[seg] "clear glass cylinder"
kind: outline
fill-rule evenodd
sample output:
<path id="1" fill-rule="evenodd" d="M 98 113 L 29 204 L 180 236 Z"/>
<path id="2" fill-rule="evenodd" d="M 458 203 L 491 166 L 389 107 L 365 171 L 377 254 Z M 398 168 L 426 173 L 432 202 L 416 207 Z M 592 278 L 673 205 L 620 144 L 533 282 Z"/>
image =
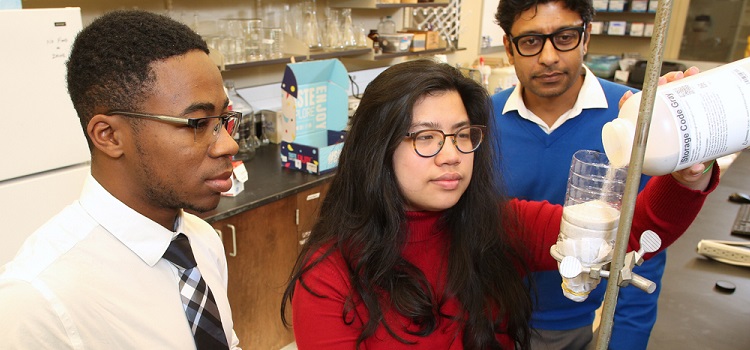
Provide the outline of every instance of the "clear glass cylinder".
<path id="1" fill-rule="evenodd" d="M 225 62 L 229 64 L 233 64 L 245 62 L 245 45 L 242 20 L 236 19 L 220 19 L 217 24 L 221 38 L 220 50 L 225 58 Z"/>
<path id="2" fill-rule="evenodd" d="M 263 31 L 262 27 L 263 23 L 261 19 L 255 18 L 250 19 L 244 19 L 243 22 L 244 39 L 245 47 L 245 61 L 255 61 L 263 59 L 262 49 Z"/>
<path id="3" fill-rule="evenodd" d="M 271 59 L 278 58 L 282 57 L 283 34 L 281 28 L 264 28 L 263 37 L 261 45 L 261 52 L 263 56 L 267 59 Z"/>

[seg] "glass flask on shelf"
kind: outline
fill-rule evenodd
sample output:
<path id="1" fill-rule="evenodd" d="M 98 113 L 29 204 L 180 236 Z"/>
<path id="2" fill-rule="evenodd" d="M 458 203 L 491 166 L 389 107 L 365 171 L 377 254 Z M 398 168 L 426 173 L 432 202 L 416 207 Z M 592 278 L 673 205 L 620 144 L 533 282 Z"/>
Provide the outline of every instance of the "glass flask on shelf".
<path id="1" fill-rule="evenodd" d="M 254 111 L 252 107 L 237 91 L 233 80 L 224 81 L 227 92 L 227 96 L 230 101 L 229 110 L 236 111 L 242 113 L 242 119 L 240 123 L 238 132 L 235 136 L 235 141 L 239 144 L 239 149 L 237 153 L 233 158 L 238 160 L 247 161 L 251 160 L 256 154 L 256 147 L 253 142 L 254 138 L 256 139 L 254 131 Z"/>
<path id="2" fill-rule="evenodd" d="M 351 8 L 343 8 L 340 13 L 341 17 L 341 32 L 343 40 L 343 46 L 348 48 L 357 47 L 358 45 L 357 38 L 355 32 L 355 28 L 352 22 L 352 12 Z"/>
<path id="3" fill-rule="evenodd" d="M 318 25 L 318 21 L 316 11 L 316 1 L 305 1 L 304 5 L 304 20 L 303 29 L 304 41 L 310 49 L 320 48 L 322 45 L 321 34 Z"/>

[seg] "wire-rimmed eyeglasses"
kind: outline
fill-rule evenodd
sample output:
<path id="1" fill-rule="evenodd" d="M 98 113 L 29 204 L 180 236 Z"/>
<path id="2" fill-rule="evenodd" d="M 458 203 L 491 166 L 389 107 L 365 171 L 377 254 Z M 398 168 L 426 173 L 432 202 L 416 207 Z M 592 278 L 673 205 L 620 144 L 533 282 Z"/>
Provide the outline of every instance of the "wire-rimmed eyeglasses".
<path id="1" fill-rule="evenodd" d="M 465 154 L 474 152 L 482 142 L 484 133 L 486 127 L 482 125 L 472 125 L 463 127 L 450 134 L 445 134 L 442 130 L 430 129 L 407 133 L 406 136 L 412 139 L 412 143 L 415 151 L 419 156 L 426 158 L 432 157 L 438 154 L 444 146 L 447 137 L 452 137 L 452 142 L 458 151 Z"/>
<path id="2" fill-rule="evenodd" d="M 111 111 L 105 115 L 120 115 L 130 117 L 156 120 L 176 124 L 190 126 L 194 131 L 194 142 L 204 139 L 208 134 L 207 130 L 211 130 L 211 133 L 215 140 L 221 128 L 226 129 L 230 136 L 234 138 L 241 120 L 242 112 L 232 111 L 226 112 L 218 116 L 212 116 L 197 118 L 184 118 L 169 116 L 135 112 L 119 111 Z"/>
<path id="3" fill-rule="evenodd" d="M 516 37 L 509 35 L 511 41 L 515 46 L 518 53 L 522 56 L 527 57 L 534 56 L 540 53 L 549 38 L 553 46 L 557 51 L 564 52 L 573 50 L 579 46 L 585 30 L 586 24 L 576 27 L 566 27 L 549 34 L 523 34 Z"/>

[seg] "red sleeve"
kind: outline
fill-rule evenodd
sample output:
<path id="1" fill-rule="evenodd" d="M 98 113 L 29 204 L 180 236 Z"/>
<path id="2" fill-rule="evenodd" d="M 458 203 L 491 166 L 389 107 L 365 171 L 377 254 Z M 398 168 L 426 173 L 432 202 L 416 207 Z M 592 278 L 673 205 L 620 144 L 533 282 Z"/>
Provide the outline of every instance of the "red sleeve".
<path id="1" fill-rule="evenodd" d="M 346 299 L 351 290 L 348 275 L 345 269 L 345 264 L 339 253 L 332 253 L 323 261 L 303 275 L 304 284 L 313 291 L 317 296 L 310 293 L 307 289 L 297 282 L 292 300 L 293 326 L 297 347 L 301 349 L 340 349 L 350 350 L 355 348 L 356 340 L 361 331 L 361 320 L 357 317 L 352 317 L 353 324 L 345 324 L 342 316 Z"/>
<path id="2" fill-rule="evenodd" d="M 640 248 L 639 239 L 641 234 L 646 230 L 651 230 L 658 234 L 663 242 L 659 251 L 665 249 L 680 237 L 692 223 L 700 211 L 707 196 L 711 192 L 719 185 L 719 167 L 713 167 L 711 182 L 705 191 L 692 190 L 678 183 L 670 174 L 652 178 L 637 197 L 629 241 L 628 250 L 636 250 Z M 647 259 L 657 253 L 647 254 L 643 258 Z"/>
<path id="3" fill-rule="evenodd" d="M 509 203 L 510 215 L 506 215 L 506 228 L 513 239 L 520 241 L 517 249 L 521 249 L 530 270 L 535 271 L 553 270 L 557 269 L 557 261 L 550 255 L 549 248 L 556 243 L 558 237 L 562 215 L 562 206 L 553 204 L 546 201 L 541 202 L 512 199 Z"/>
<path id="4" fill-rule="evenodd" d="M 661 251 L 669 246 L 685 232 L 700 211 L 707 195 L 715 189 L 719 181 L 719 167 L 713 167 L 712 179 L 706 191 L 692 190 L 678 183 L 670 174 L 652 178 L 637 197 L 628 247 L 628 251 L 640 249 L 638 240 L 643 232 L 650 229 L 658 234 L 662 241 Z M 547 201 L 535 202 L 512 199 L 508 206 L 510 215 L 506 215 L 506 228 L 513 239 L 518 240 L 530 271 L 557 270 L 557 262 L 550 255 L 549 248 L 557 242 L 562 214 L 562 206 L 551 204 Z M 646 254 L 646 260 L 654 254 Z"/>

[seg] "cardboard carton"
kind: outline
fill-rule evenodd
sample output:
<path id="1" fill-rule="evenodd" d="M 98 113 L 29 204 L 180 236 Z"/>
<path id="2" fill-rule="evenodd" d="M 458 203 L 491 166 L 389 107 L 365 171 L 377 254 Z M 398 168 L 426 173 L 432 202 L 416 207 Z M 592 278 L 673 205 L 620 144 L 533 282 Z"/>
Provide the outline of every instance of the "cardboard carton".
<path id="1" fill-rule="evenodd" d="M 220 195 L 233 197 L 236 196 L 244 190 L 244 184 L 248 179 L 248 173 L 243 161 L 239 160 L 239 161 L 232 161 L 233 168 L 232 181 L 232 186 L 229 191 L 220 193 L 222 194 Z"/>
<path id="2" fill-rule="evenodd" d="M 440 33 L 436 31 L 431 31 L 407 28 L 401 32 L 414 34 L 411 45 L 410 51 L 417 52 L 427 50 L 437 49 L 441 47 Z"/>
<path id="3" fill-rule="evenodd" d="M 325 60 L 288 64 L 285 70 L 281 85 L 282 103 L 282 112 L 281 121 L 277 131 L 282 134 L 280 147 L 282 166 L 314 174 L 320 174 L 335 169 L 343 144 L 348 114 L 348 74 L 342 63 L 337 59 Z"/>
<path id="4" fill-rule="evenodd" d="M 440 33 L 437 31 L 426 31 L 425 34 L 426 34 L 425 43 L 425 49 L 428 50 L 437 49 L 446 46 L 441 46 Z"/>
<path id="5" fill-rule="evenodd" d="M 414 34 L 411 44 L 410 51 L 415 52 L 424 51 L 426 48 L 426 41 L 427 31 L 412 31 L 410 30 L 406 32 Z"/>

